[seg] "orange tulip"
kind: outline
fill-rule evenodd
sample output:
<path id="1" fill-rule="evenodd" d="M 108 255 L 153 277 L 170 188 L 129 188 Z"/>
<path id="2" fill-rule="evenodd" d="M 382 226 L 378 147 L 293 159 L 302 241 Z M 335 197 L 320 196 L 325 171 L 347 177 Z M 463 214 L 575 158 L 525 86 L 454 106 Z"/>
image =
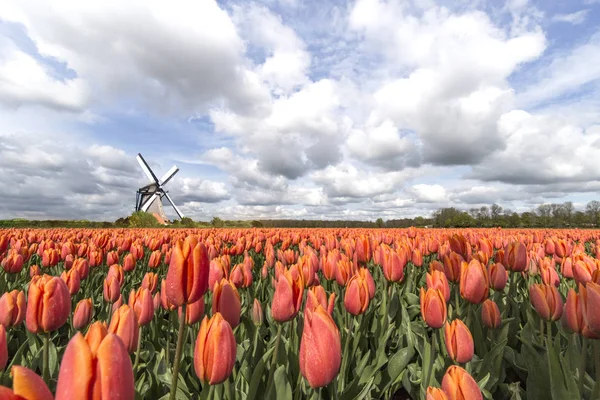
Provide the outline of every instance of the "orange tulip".
<path id="1" fill-rule="evenodd" d="M 301 373 L 313 389 L 328 385 L 337 375 L 339 371 L 341 363 L 341 340 L 339 330 L 330 314 L 318 303 L 315 309 L 306 308 L 306 310 L 299 354 L 299 360 Z"/>
<path id="2" fill-rule="evenodd" d="M 118 300 L 121 294 L 120 291 L 120 283 L 117 277 L 113 276 L 107 276 L 103 282 L 103 294 L 105 302 L 113 303 Z"/>
<path id="3" fill-rule="evenodd" d="M 482 393 L 473 377 L 465 370 L 459 366 L 453 365 L 448 368 L 442 380 L 442 390 L 447 394 L 448 400 L 483 400 Z"/>
<path id="4" fill-rule="evenodd" d="M 152 296 L 150 290 L 146 288 L 140 287 L 137 291 L 133 290 L 130 293 L 128 305 L 134 312 L 136 316 L 137 320 L 139 326 L 144 326 L 150 323 L 154 315 L 154 304 Z"/>
<path id="5" fill-rule="evenodd" d="M 579 285 L 579 293 L 581 305 L 585 323 L 591 332 L 596 335 L 600 335 L 600 313 L 597 311 L 600 310 L 600 285 L 593 282 L 588 282 L 587 286 Z"/>
<path id="6" fill-rule="evenodd" d="M 506 286 L 508 279 L 508 275 L 506 270 L 503 264 L 498 262 L 489 266 L 489 277 L 490 287 L 497 291 L 503 291 Z"/>
<path id="7" fill-rule="evenodd" d="M 347 283 L 344 296 L 344 305 L 346 310 L 351 314 L 356 316 L 365 312 L 369 305 L 370 299 L 367 281 L 358 273 L 353 276 L 350 279 Z"/>
<path id="8" fill-rule="evenodd" d="M 451 252 L 449 256 L 445 255 L 443 259 L 444 263 L 444 270 L 449 281 L 454 282 L 459 282 L 460 276 L 461 266 L 464 261 L 461 255 L 455 252 Z"/>
<path id="9" fill-rule="evenodd" d="M 431 273 L 426 273 L 426 282 L 427 288 L 432 289 L 437 289 L 441 291 L 444 296 L 445 301 L 448 302 L 450 298 L 450 289 L 448 281 L 446 275 L 442 272 L 438 271 L 434 271 Z"/>
<path id="10" fill-rule="evenodd" d="M 11 390 L 8 388 L 0 386 L 0 399 L 5 400 L 55 400 L 52 394 L 41 377 L 31 370 L 21 366 L 13 366 L 11 369 L 11 373 L 13 380 L 13 389 Z"/>
<path id="11" fill-rule="evenodd" d="M 401 282 L 404 278 L 404 270 L 406 262 L 405 258 L 401 257 L 399 253 L 390 249 L 384 253 L 382 269 L 385 277 L 388 281 L 393 282 Z"/>
<path id="12" fill-rule="evenodd" d="M 154 294 L 157 288 L 158 284 L 158 275 L 152 272 L 149 272 L 145 274 L 140 287 L 148 289 L 152 294 Z"/>
<path id="13" fill-rule="evenodd" d="M 54 331 L 66 323 L 71 312 L 71 300 L 68 288 L 64 281 L 57 277 L 46 275 L 33 277 L 29 286 L 26 316 L 26 325 L 28 330 L 33 333 Z"/>
<path id="14" fill-rule="evenodd" d="M 509 270 L 515 272 L 522 272 L 526 269 L 527 265 L 527 248 L 523 243 L 519 242 L 512 242 L 507 245 L 504 250 L 504 259 L 503 265 Z"/>
<path id="15" fill-rule="evenodd" d="M 85 399 L 97 399 L 101 400 L 118 399 L 132 399 L 135 395 L 133 370 L 127 349 L 119 337 L 113 333 L 86 338 L 79 332 L 68 342 L 60 367 L 56 392 L 56 400 Z"/>
<path id="16" fill-rule="evenodd" d="M 6 330 L 4 326 L 0 324 L 0 370 L 2 370 L 6 367 L 8 360 L 8 347 L 7 343 Z"/>
<path id="17" fill-rule="evenodd" d="M 71 296 L 75 295 L 79 290 L 81 285 L 79 272 L 73 269 L 72 269 L 67 271 L 63 271 L 60 277 L 67 285 L 69 292 Z"/>
<path id="18" fill-rule="evenodd" d="M 192 325 L 200 321 L 204 315 L 205 308 L 205 304 L 204 297 L 202 297 L 197 301 L 187 305 L 186 310 L 186 321 L 185 321 L 187 325 Z M 178 307 L 178 313 L 180 319 L 182 316 L 182 307 Z"/>
<path id="19" fill-rule="evenodd" d="M 17 326 L 22 323 L 25 318 L 26 312 L 26 306 L 25 295 L 23 291 L 13 290 L 13 291 L 4 293 L 0 298 L 0 325 L 2 325 L 6 328 L 13 326 Z"/>
<path id="20" fill-rule="evenodd" d="M 276 285 L 272 301 L 272 306 L 271 310 L 273 319 L 279 322 L 285 322 L 294 318 L 299 311 L 302 302 L 304 287 L 302 276 L 297 269 L 293 269 L 283 271 L 280 275 Z"/>
<path id="21" fill-rule="evenodd" d="M 118 335 L 130 353 L 132 353 L 136 350 L 139 337 L 139 330 L 136 316 L 133 310 L 126 304 L 124 304 L 115 311 L 112 315 L 110 324 L 108 328 L 108 332 Z"/>
<path id="22" fill-rule="evenodd" d="M 572 332 L 579 333 L 583 333 L 584 321 L 584 317 L 582 308 L 580 304 L 580 299 L 579 297 L 573 288 L 570 288 L 568 292 L 563 314 L 562 318 L 563 326 L 567 328 Z"/>
<path id="23" fill-rule="evenodd" d="M 82 329 L 84 327 L 90 323 L 92 317 L 93 311 L 93 307 L 92 300 L 88 298 L 89 299 L 83 299 L 79 301 L 75 308 L 73 315 L 73 327 L 78 330 Z"/>
<path id="24" fill-rule="evenodd" d="M 482 322 L 487 328 L 494 329 L 501 325 L 501 317 L 499 309 L 497 304 L 493 301 L 487 298 L 482 305 L 481 315 L 482 319 Z"/>
<path id="25" fill-rule="evenodd" d="M 231 375 L 236 359 L 236 355 L 237 345 L 231 327 L 218 311 L 212 318 L 204 317 L 197 337 L 194 354 L 194 367 L 196 374 L 201 381 L 214 385 L 224 382 Z"/>
<path id="26" fill-rule="evenodd" d="M 563 310 L 563 299 L 555 286 L 543 284 L 535 284 L 529 287 L 530 300 L 534 308 L 542 319 L 549 321 L 556 321 L 561 317 Z"/>
<path id="27" fill-rule="evenodd" d="M 240 322 L 241 312 L 241 301 L 239 293 L 236 287 L 232 282 L 225 279 L 223 279 L 214 286 L 213 291 L 212 310 L 213 314 L 219 312 L 228 323 L 234 328 L 238 326 Z"/>
<path id="28" fill-rule="evenodd" d="M 174 246 L 166 278 L 166 295 L 169 301 L 176 307 L 196 302 L 205 294 L 208 288 L 209 262 L 207 250 L 203 243 L 198 243 L 196 238 L 192 236 L 188 236 L 184 241 L 178 241 Z"/>
<path id="29" fill-rule="evenodd" d="M 464 363 L 468 362 L 472 359 L 474 352 L 474 345 L 473 338 L 469 329 L 460 319 L 455 319 L 450 323 L 446 323 L 444 331 L 445 343 L 448 354 L 453 361 L 460 363 Z"/>
<path id="30" fill-rule="evenodd" d="M 473 259 L 468 264 L 464 263 L 461 266 L 460 289 L 460 293 L 463 298 L 472 303 L 477 304 L 481 303 L 488 297 L 489 291 L 489 280 L 487 271 L 483 265 L 477 260 Z"/>
<path id="31" fill-rule="evenodd" d="M 426 400 L 448 400 L 448 398 L 446 394 L 442 389 L 433 387 L 428 387 L 426 393 Z"/>
<path id="32" fill-rule="evenodd" d="M 161 262 L 162 256 L 162 254 L 160 250 L 156 250 L 151 253 L 151 254 L 149 258 L 148 265 L 149 268 L 158 268 Z"/>
<path id="33" fill-rule="evenodd" d="M 332 292 L 328 298 L 324 288 L 321 285 L 310 287 L 307 293 L 307 298 L 305 308 L 315 309 L 317 304 L 321 304 L 328 312 L 331 316 L 334 310 L 336 294 Z"/>
<path id="34" fill-rule="evenodd" d="M 443 294 L 437 289 L 428 289 L 420 288 L 420 302 L 422 318 L 423 318 L 428 326 L 437 329 L 442 327 L 446 321 L 447 313 L 447 306 Z"/>

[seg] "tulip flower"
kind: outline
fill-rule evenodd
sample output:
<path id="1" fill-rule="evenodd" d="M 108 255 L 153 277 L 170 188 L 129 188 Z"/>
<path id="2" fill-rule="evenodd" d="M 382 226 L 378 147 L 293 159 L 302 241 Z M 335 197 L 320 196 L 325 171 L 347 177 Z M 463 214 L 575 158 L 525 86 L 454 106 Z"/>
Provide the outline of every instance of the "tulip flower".
<path id="1" fill-rule="evenodd" d="M 442 327 L 446 321 L 447 311 L 446 303 L 443 295 L 439 289 L 428 289 L 420 288 L 420 304 L 422 317 L 428 326 L 437 329 Z"/>
<path id="2" fill-rule="evenodd" d="M 303 376 L 308 382 L 313 389 L 328 385 L 337 375 L 340 369 L 341 361 L 341 339 L 339 330 L 330 314 L 319 303 L 315 309 L 306 309 L 300 347 L 299 357 L 300 369 Z"/>
<path id="3" fill-rule="evenodd" d="M 442 389 L 447 395 L 448 400 L 483 400 L 483 396 L 476 382 L 468 372 L 459 366 L 453 365 L 448 368 L 442 380 Z"/>
<path id="4" fill-rule="evenodd" d="M 600 310 L 600 285 L 593 282 L 588 282 L 587 286 L 579 285 L 579 292 L 581 305 L 585 322 L 590 331 L 596 335 L 600 335 L 600 313 L 597 311 Z"/>
<path id="5" fill-rule="evenodd" d="M 30 369 L 20 366 L 13 366 L 11 369 L 11 373 L 13 381 L 12 390 L 6 387 L 0 386 L 0 399 L 5 400 L 54 400 L 54 398 L 43 379 Z"/>
<path id="6" fill-rule="evenodd" d="M 357 273 L 348 281 L 345 289 L 344 302 L 345 309 L 351 314 L 355 316 L 359 315 L 365 312 L 369 305 L 370 300 L 369 289 L 367 281 L 364 277 Z"/>
<path id="7" fill-rule="evenodd" d="M 56 392 L 56 400 L 67 400 L 76 399 L 80 400 L 93 399 L 105 400 L 114 399 L 133 399 L 135 395 L 133 370 L 127 349 L 120 338 L 114 334 L 101 333 L 97 336 L 84 337 L 80 332 L 72 337 L 67 346 L 60 367 Z"/>
<path id="8" fill-rule="evenodd" d="M 4 293 L 0 298 L 0 324 L 7 328 L 21 324 L 24 320 L 26 315 L 26 306 L 25 295 L 23 291 L 13 290 L 13 291 Z"/>
<path id="9" fill-rule="evenodd" d="M 66 323 L 71 312 L 71 300 L 68 288 L 64 281 L 57 277 L 53 277 L 48 275 L 34 276 L 29 285 L 26 318 L 26 325 L 28 330 L 33 333 L 54 331 Z"/>
<path id="10" fill-rule="evenodd" d="M 8 348 L 6 330 L 4 326 L 0 324 L 0 370 L 2 370 L 6 367 L 8 359 Z"/>
<path id="11" fill-rule="evenodd" d="M 489 280 L 487 270 L 478 260 L 474 259 L 467 264 L 463 263 L 461 267 L 460 286 L 460 293 L 462 297 L 471 303 L 476 304 L 482 303 L 488 296 L 489 292 Z"/>
<path id="12" fill-rule="evenodd" d="M 450 298 L 450 289 L 448 281 L 446 276 L 444 272 L 436 271 L 431 272 L 426 274 L 426 280 L 427 288 L 432 289 L 437 289 L 441 291 L 444 296 L 445 301 L 448 302 Z"/>
<path id="13" fill-rule="evenodd" d="M 302 301 L 304 286 L 302 276 L 296 269 L 290 269 L 281 273 L 276 284 L 275 290 L 272 301 L 272 306 L 271 310 L 273 319 L 279 322 L 285 322 L 294 318 L 299 311 Z"/>
<path id="14" fill-rule="evenodd" d="M 190 304 L 186 307 L 186 316 L 185 323 L 188 325 L 192 325 L 200 321 L 204 315 L 205 307 L 205 301 L 203 296 L 197 301 Z M 182 316 L 182 307 L 178 307 L 178 313 L 180 319 Z"/>
<path id="15" fill-rule="evenodd" d="M 196 341 L 194 356 L 194 367 L 196 374 L 201 381 L 213 385 L 221 383 L 228 379 L 232 372 L 235 364 L 237 346 L 231 326 L 218 311 L 212 318 L 204 317 Z"/>
<path id="16" fill-rule="evenodd" d="M 160 250 L 154 250 L 150 255 L 148 263 L 148 267 L 153 269 L 158 267 L 159 266 L 161 262 L 162 254 Z"/>
<path id="17" fill-rule="evenodd" d="M 573 288 L 570 288 L 568 292 L 567 297 L 564 308 L 562 319 L 563 325 L 567 328 L 572 332 L 578 333 L 582 333 L 584 325 L 584 317 L 582 308 L 580 304 L 580 299 L 579 297 Z"/>
<path id="18" fill-rule="evenodd" d="M 464 363 L 468 362 L 472 359 L 474 352 L 474 342 L 470 331 L 466 325 L 459 319 L 455 319 L 450 323 L 446 323 L 444 331 L 445 343 L 448 354 L 453 361 L 460 363 Z"/>
<path id="19" fill-rule="evenodd" d="M 460 278 L 460 274 L 461 268 L 462 263 L 465 262 L 461 255 L 452 251 L 449 256 L 445 255 L 443 259 L 444 263 L 444 269 L 447 277 L 449 281 L 454 282 L 459 282 Z"/>
<path id="20" fill-rule="evenodd" d="M 171 304 L 177 307 L 198 301 L 206 292 L 208 288 L 209 261 L 206 246 L 202 243 L 198 243 L 194 237 L 189 236 L 183 241 L 178 241 L 174 247 L 169 266 L 166 278 L 166 295 Z"/>
<path id="21" fill-rule="evenodd" d="M 503 291 L 506 286 L 508 279 L 508 274 L 503 264 L 498 262 L 489 266 L 489 277 L 490 287 L 497 291 Z"/>
<path id="22" fill-rule="evenodd" d="M 442 389 L 433 387 L 428 387 L 426 393 L 426 400 L 448 400 L 448 398 L 446 394 Z"/>
<path id="23" fill-rule="evenodd" d="M 213 314 L 219 312 L 226 321 L 234 328 L 238 326 L 240 322 L 241 312 L 241 301 L 239 293 L 235 286 L 232 282 L 225 279 L 223 279 L 218 283 L 216 283 L 213 289 L 212 310 Z"/>
<path id="24" fill-rule="evenodd" d="M 79 301 L 75 308 L 73 315 L 73 327 L 78 330 L 80 330 L 84 327 L 90 323 L 92 317 L 93 311 L 93 306 L 92 301 L 90 298 Z"/>
<path id="25" fill-rule="evenodd" d="M 260 302 L 259 302 L 257 298 L 255 298 L 253 304 L 251 318 L 255 325 L 258 326 L 262 325 L 264 319 L 262 306 Z"/>
<path id="26" fill-rule="evenodd" d="M 153 300 L 152 295 L 149 289 L 141 287 L 136 291 L 132 290 L 130 293 L 128 305 L 134 312 L 136 316 L 137 320 L 139 326 L 144 326 L 150 323 L 154 315 L 154 304 Z"/>
<path id="27" fill-rule="evenodd" d="M 321 304 L 328 312 L 331 316 L 334 310 L 336 294 L 332 292 L 328 298 L 324 288 L 321 285 L 310 287 L 307 293 L 307 298 L 305 308 L 315 309 L 317 304 Z"/>
<path id="28" fill-rule="evenodd" d="M 69 292 L 71 296 L 75 295 L 79 290 L 81 285 L 79 272 L 73 269 L 72 269 L 67 271 L 63 271 L 60 277 L 67 285 Z"/>
<path id="29" fill-rule="evenodd" d="M 540 316 L 543 319 L 547 321 L 556 321 L 561 317 L 563 310 L 563 299 L 555 286 L 543 284 L 534 284 L 529 288 L 530 300 L 534 308 Z"/>
<path id="30" fill-rule="evenodd" d="M 103 282 L 103 297 L 106 302 L 113 303 L 118 300 L 121 295 L 120 290 L 120 283 L 117 277 L 113 276 L 107 276 Z"/>
<path id="31" fill-rule="evenodd" d="M 140 287 L 148 289 L 152 294 L 154 294 L 157 288 L 158 284 L 158 275 L 152 272 L 149 272 L 145 274 Z"/>
<path id="32" fill-rule="evenodd" d="M 482 322 L 487 328 L 492 329 L 498 328 L 501 324 L 501 317 L 499 309 L 497 304 L 493 301 L 487 298 L 482 305 L 481 315 L 482 319 Z"/>
<path id="33" fill-rule="evenodd" d="M 112 315 L 110 324 L 107 332 L 116 334 L 121 338 L 129 353 L 132 353 L 136 350 L 139 338 L 138 324 L 135 312 L 126 304 L 124 304 L 115 311 Z"/>
<path id="34" fill-rule="evenodd" d="M 504 256 L 503 265 L 509 270 L 515 272 L 522 272 L 526 269 L 527 265 L 527 248 L 523 243 L 519 242 L 512 242 L 507 245 L 504 250 Z"/>

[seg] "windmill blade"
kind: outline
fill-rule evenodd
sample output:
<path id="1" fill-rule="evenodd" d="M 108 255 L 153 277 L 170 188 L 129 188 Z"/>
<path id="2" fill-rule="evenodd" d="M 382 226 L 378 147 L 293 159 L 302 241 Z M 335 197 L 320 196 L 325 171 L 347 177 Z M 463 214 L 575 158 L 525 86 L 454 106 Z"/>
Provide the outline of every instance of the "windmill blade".
<path id="1" fill-rule="evenodd" d="M 168 194 L 169 193 L 164 192 L 164 194 L 167 199 L 173 207 L 178 215 L 181 220 L 184 216 L 174 203 Z"/>
<path id="2" fill-rule="evenodd" d="M 156 182 L 156 184 L 160 185 L 158 180 L 154 173 L 152 171 L 140 152 L 136 157 L 137 160 L 145 174 L 148 178 L 151 182 L 152 181 Z"/>
<path id="3" fill-rule="evenodd" d="M 179 169 L 175 164 L 170 170 L 165 173 L 161 179 L 159 184 L 161 185 L 165 185 L 179 170 Z"/>
<path id="4" fill-rule="evenodd" d="M 141 212 L 142 211 L 146 212 L 148 209 L 157 198 L 159 198 L 159 194 L 155 192 L 141 208 Z"/>

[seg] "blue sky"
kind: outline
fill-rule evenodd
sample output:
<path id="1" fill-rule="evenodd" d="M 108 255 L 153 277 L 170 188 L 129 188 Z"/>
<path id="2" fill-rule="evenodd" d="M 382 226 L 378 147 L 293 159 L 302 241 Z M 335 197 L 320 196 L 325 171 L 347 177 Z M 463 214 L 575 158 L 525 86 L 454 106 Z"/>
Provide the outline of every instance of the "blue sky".
<path id="1" fill-rule="evenodd" d="M 71 0 L 57 0 L 51 7 L 32 0 L 14 0 L 0 4 L 0 181 L 5 190 L 0 217 L 114 219 L 131 213 L 136 189 L 147 182 L 134 157 L 140 151 L 160 175 L 176 163 L 181 170 L 167 186 L 173 199 L 187 216 L 197 219 L 309 218 L 388 219 L 430 214 L 434 209 L 451 206 L 465 210 L 495 203 L 514 211 L 528 211 L 543 203 L 573 201 L 577 209 L 599 196 L 600 174 L 596 161 L 600 155 L 600 1 L 496 1 L 370 0 L 317 2 L 296 0 L 228 1 L 110 1 L 88 6 Z"/>

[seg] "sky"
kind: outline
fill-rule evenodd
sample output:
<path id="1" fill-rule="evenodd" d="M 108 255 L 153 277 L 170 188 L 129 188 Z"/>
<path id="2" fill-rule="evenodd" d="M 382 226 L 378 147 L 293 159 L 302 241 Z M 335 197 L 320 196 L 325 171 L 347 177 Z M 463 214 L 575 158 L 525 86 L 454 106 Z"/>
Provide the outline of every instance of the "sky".
<path id="1" fill-rule="evenodd" d="M 2 0 L 0 8 L 0 218 L 116 220 L 133 212 L 136 189 L 149 183 L 134 157 L 141 152 L 159 177 L 176 163 L 181 171 L 164 187 L 184 214 L 196 220 L 278 218 L 384 220 L 427 215 L 442 207 L 471 208 L 496 203 L 517 213 L 530 210 L 543 203 L 572 201 L 579 210 L 600 195 L 600 0 L 437 0 L 358 0 L 354 1 L 280 0 L 234 1 L 190 0 L 147 0 L 88 2 L 70 0 Z M 165 204 L 166 215 L 175 216 L 170 207 Z"/>

